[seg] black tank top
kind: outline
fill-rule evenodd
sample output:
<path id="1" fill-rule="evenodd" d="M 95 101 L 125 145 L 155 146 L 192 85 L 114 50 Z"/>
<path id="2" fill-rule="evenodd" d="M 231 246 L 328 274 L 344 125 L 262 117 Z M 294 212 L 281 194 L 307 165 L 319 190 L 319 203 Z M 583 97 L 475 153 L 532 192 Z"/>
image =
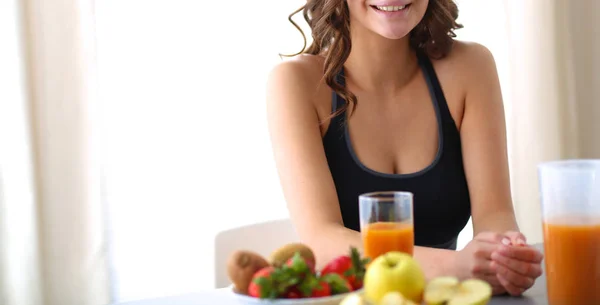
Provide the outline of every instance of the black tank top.
<path id="1" fill-rule="evenodd" d="M 446 100 L 431 62 L 425 55 L 419 54 L 418 61 L 426 81 L 437 118 L 439 140 L 438 151 L 432 164 L 419 172 L 407 174 L 390 174 L 377 172 L 364 166 L 354 153 L 346 124 L 347 114 L 343 113 L 333 118 L 323 139 L 324 147 L 330 170 L 334 180 L 344 224 L 349 229 L 360 231 L 358 200 L 360 194 L 378 191 L 408 191 L 414 193 L 414 221 L 415 245 L 449 249 L 455 249 L 458 235 L 468 222 L 471 213 L 469 192 L 463 166 L 460 135 L 448 107 Z M 332 97 L 333 111 L 344 105 L 345 101 L 334 92 Z M 337 76 L 338 83 L 345 85 L 343 69 Z"/>

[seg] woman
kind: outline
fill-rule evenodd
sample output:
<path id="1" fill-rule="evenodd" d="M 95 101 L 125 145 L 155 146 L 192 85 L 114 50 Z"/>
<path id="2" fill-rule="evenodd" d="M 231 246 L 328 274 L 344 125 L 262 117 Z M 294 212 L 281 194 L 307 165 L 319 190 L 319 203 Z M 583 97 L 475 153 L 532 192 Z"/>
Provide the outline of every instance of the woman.
<path id="1" fill-rule="evenodd" d="M 428 278 L 443 275 L 452 275 L 462 278 L 477 277 L 489 282 L 497 293 L 522 294 L 540 276 L 542 255 L 527 244 L 525 237 L 518 232 L 511 201 L 502 99 L 494 59 L 486 48 L 478 44 L 454 41 L 454 30 L 462 27 L 456 23 L 457 8 L 453 0 L 308 0 L 303 9 L 305 18 L 311 27 L 314 43 L 302 54 L 280 64 L 271 73 L 268 86 L 268 102 L 269 124 L 276 162 L 291 218 L 301 238 L 315 250 L 318 261 L 325 262 L 347 251 L 349 246 L 363 248 L 359 231 L 357 200 L 359 194 L 376 191 L 409 191 L 414 193 L 415 257 L 421 264 Z M 455 251 L 457 237 L 471 215 L 473 220 L 474 238 L 463 250 Z"/>

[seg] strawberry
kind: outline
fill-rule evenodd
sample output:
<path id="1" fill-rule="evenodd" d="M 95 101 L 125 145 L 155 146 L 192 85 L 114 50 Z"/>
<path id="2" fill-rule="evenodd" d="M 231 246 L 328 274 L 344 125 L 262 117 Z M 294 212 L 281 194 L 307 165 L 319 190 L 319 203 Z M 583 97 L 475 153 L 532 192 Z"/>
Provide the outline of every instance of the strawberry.
<path id="1" fill-rule="evenodd" d="M 369 261 L 369 259 L 361 259 L 359 252 L 356 248 L 352 247 L 351 250 L 350 256 L 340 256 L 331 261 L 325 266 L 321 272 L 321 275 L 333 274 L 337 274 L 347 279 L 352 287 L 352 290 L 357 290 L 362 288 L 364 275 L 366 270 L 366 265 Z"/>
<path id="2" fill-rule="evenodd" d="M 285 265 L 290 268 L 296 273 L 300 275 L 305 275 L 309 273 L 313 274 L 315 273 L 315 269 L 314 262 L 306 260 L 306 259 L 301 256 L 299 252 L 296 252 L 293 257 L 292 257 L 287 261 Z"/>
<path id="3" fill-rule="evenodd" d="M 296 288 L 291 288 L 290 290 L 285 293 L 284 297 L 290 299 L 295 299 L 302 298 L 302 293 Z"/>
<path id="4" fill-rule="evenodd" d="M 343 277 L 336 273 L 332 273 L 321 276 L 321 280 L 325 282 L 330 286 L 331 290 L 331 294 L 333 295 L 350 292 L 354 290 L 349 280 Z"/>
<path id="5" fill-rule="evenodd" d="M 310 295 L 311 298 L 323 297 L 330 296 L 331 294 L 331 290 L 330 286 L 326 282 L 322 281 L 320 282 L 319 282 L 318 286 L 314 287 Z"/>
<path id="6" fill-rule="evenodd" d="M 307 275 L 311 275 L 309 267 L 305 264 L 304 265 L 300 264 L 299 271 L 289 266 L 285 265 L 279 268 L 269 266 L 261 269 L 254 274 L 248 289 L 248 294 L 253 297 L 264 299 L 272 299 L 284 297 L 289 290 L 299 284 Z M 294 267 L 298 267 L 295 264 Z"/>
<path id="7" fill-rule="evenodd" d="M 273 288 L 272 274 L 275 272 L 275 268 L 269 266 L 261 269 L 254 274 L 248 288 L 248 294 L 253 297 L 260 298 L 267 298 L 272 294 Z"/>

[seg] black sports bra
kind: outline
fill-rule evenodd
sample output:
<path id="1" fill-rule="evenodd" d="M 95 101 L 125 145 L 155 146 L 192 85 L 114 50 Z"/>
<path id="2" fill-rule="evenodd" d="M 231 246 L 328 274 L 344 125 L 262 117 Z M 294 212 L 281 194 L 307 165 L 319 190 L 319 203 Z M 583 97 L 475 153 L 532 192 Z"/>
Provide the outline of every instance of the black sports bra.
<path id="1" fill-rule="evenodd" d="M 418 61 L 426 80 L 437 118 L 439 139 L 438 152 L 432 164 L 419 172 L 408 174 L 387 174 L 374 171 L 364 166 L 354 153 L 346 124 L 346 113 L 342 113 L 332 119 L 323 140 L 324 147 L 330 170 L 334 180 L 344 224 L 347 228 L 360 231 L 358 200 L 360 194 L 378 191 L 408 191 L 414 193 L 414 221 L 415 245 L 449 249 L 456 249 L 457 236 L 465 226 L 471 215 L 469 192 L 463 166 L 460 135 L 450 112 L 438 79 L 429 58 L 422 54 L 418 54 Z M 332 99 L 333 112 L 346 102 L 334 92 Z M 343 69 L 337 76 L 339 82 L 345 86 Z"/>

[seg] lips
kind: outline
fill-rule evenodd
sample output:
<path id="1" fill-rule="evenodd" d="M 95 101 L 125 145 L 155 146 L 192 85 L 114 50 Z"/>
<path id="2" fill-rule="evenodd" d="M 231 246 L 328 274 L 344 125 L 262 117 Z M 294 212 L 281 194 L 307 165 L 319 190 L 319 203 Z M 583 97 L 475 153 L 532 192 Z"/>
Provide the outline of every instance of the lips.
<path id="1" fill-rule="evenodd" d="M 404 5 L 400 6 L 371 6 L 381 11 L 392 12 L 394 12 L 402 10 L 408 7 L 408 5 Z"/>
<path id="2" fill-rule="evenodd" d="M 370 6 L 374 9 L 381 12 L 399 12 L 407 9 L 410 7 L 411 3 L 402 3 L 398 1 L 393 1 L 395 2 L 388 2 L 379 4 L 371 4 Z"/>

